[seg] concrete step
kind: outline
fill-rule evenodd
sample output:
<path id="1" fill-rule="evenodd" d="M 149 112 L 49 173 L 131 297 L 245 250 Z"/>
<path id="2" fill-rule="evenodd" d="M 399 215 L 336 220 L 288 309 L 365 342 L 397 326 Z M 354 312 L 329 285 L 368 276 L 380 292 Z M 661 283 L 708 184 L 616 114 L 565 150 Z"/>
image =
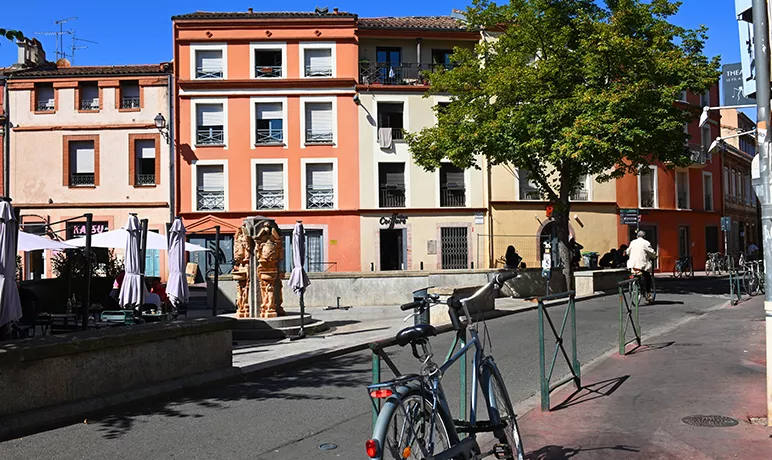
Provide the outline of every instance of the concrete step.
<path id="1" fill-rule="evenodd" d="M 235 314 L 226 314 L 221 316 L 238 319 L 232 326 L 233 340 L 257 340 L 266 339 L 283 338 L 297 334 L 300 329 L 300 314 L 288 314 L 287 316 L 272 318 L 235 318 Z M 304 327 L 307 333 L 317 333 L 329 329 L 329 326 L 323 321 L 314 319 L 308 314 L 304 314 Z"/>

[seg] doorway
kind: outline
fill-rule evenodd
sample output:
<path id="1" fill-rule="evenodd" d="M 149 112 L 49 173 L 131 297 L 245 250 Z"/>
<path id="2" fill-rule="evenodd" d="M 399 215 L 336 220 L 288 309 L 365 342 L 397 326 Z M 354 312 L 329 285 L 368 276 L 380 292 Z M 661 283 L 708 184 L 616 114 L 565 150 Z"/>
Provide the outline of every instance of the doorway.
<path id="1" fill-rule="evenodd" d="M 679 238 L 679 258 L 689 256 L 691 253 L 690 242 L 689 227 L 683 226 L 679 226 L 678 230 Z"/>
<path id="2" fill-rule="evenodd" d="M 405 252 L 404 237 L 405 229 L 380 229 L 380 268 L 382 271 L 389 270 L 404 270 L 406 256 Z"/>
<path id="3" fill-rule="evenodd" d="M 719 252 L 719 232 L 717 226 L 706 226 L 705 230 L 706 232 L 706 254 L 715 253 Z"/>

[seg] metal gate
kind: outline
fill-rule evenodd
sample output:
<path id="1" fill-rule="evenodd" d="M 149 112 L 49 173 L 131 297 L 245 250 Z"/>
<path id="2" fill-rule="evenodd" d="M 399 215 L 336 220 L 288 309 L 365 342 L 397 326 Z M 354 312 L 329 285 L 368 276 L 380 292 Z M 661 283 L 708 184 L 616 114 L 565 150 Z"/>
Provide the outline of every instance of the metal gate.
<path id="1" fill-rule="evenodd" d="M 465 269 L 469 268 L 468 251 L 468 232 L 467 227 L 440 227 L 441 236 L 441 269 Z"/>

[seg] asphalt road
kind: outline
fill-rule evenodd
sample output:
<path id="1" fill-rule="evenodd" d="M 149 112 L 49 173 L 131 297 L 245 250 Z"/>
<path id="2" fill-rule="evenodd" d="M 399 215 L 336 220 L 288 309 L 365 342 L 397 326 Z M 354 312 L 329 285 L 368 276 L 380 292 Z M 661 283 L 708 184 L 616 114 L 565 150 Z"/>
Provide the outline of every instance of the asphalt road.
<path id="1" fill-rule="evenodd" d="M 126 459 L 247 459 L 252 460 L 365 458 L 364 441 L 370 437 L 371 408 L 365 387 L 371 381 L 370 352 L 359 352 L 291 371 L 227 386 L 202 390 L 182 397 L 123 410 L 102 418 L 0 443 L 0 458 L 23 458 L 52 460 L 89 459 L 121 460 Z M 487 324 L 493 344 L 492 352 L 501 370 L 513 401 L 520 405 L 538 392 L 538 336 L 536 311 L 530 311 L 491 320 Z M 644 333 L 670 328 L 726 301 L 726 281 L 697 279 L 684 281 L 659 280 L 657 304 L 641 308 L 640 316 Z M 577 303 L 577 337 L 580 362 L 586 363 L 615 348 L 618 342 L 618 297 L 608 296 Z M 443 381 L 453 411 L 458 409 L 459 371 L 451 369 Z M 398 367 L 405 373 L 418 371 L 417 362 L 406 349 L 395 348 L 393 354 Z M 432 340 L 437 361 L 443 358 L 452 340 L 451 333 Z M 557 306 L 548 310 L 559 328 L 565 306 Z M 563 375 L 568 369 L 558 361 L 554 376 Z M 334 450 L 322 450 L 318 447 L 326 442 L 338 445 Z M 526 446 L 527 451 L 540 446 Z"/>

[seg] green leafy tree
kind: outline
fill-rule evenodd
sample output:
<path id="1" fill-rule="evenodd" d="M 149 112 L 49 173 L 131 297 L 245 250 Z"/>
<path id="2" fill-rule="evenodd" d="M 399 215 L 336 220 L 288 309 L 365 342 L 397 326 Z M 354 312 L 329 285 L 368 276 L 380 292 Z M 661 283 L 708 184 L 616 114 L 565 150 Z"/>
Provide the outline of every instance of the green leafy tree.
<path id="1" fill-rule="evenodd" d="M 437 108 L 438 124 L 406 137 L 417 164 L 434 170 L 445 157 L 460 167 L 478 167 L 478 159 L 485 156 L 491 164 L 505 164 L 528 170 L 543 197 L 553 203 L 563 271 L 571 288 L 570 255 L 568 251 L 570 196 L 580 185 L 580 178 L 587 173 L 602 181 L 639 173 L 641 165 L 658 163 L 683 167 L 691 162 L 683 126 L 699 114 L 675 103 L 682 91 L 704 92 L 718 81 L 719 58 L 708 59 L 702 54 L 707 28 L 688 29 L 671 24 L 667 19 L 676 13 L 681 3 L 668 0 L 606 0 L 605 7 L 592 0 L 513 0 L 502 6 L 485 0 L 476 0 L 466 13 L 469 27 L 482 31 L 482 39 L 474 50 L 456 48 L 453 57 L 454 68 L 432 73 L 430 93 L 449 93 L 452 101 L 446 108 Z"/>
<path id="2" fill-rule="evenodd" d="M 0 36 L 4 37 L 9 40 L 13 41 L 14 39 L 20 41 L 25 38 L 23 32 L 17 30 L 0 28 Z"/>

